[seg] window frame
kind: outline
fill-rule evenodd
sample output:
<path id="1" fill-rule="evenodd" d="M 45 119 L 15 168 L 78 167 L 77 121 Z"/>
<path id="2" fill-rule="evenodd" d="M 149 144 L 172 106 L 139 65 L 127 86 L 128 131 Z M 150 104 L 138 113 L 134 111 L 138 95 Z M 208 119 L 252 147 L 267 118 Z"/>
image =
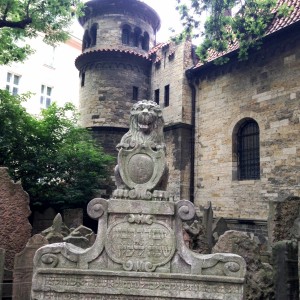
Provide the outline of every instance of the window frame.
<path id="1" fill-rule="evenodd" d="M 54 102 L 52 101 L 53 87 L 51 86 L 49 86 L 45 84 L 41 84 L 40 97 L 40 107 L 43 108 L 47 108 Z M 50 89 L 50 93 L 48 95 L 48 92 Z"/>
<path id="2" fill-rule="evenodd" d="M 10 92 L 14 96 L 19 94 L 19 90 L 20 86 L 21 75 L 11 72 L 7 72 L 6 75 L 6 85 L 5 89 Z M 16 78 L 18 79 L 17 82 L 15 82 Z M 8 80 L 9 75 L 10 75 L 10 79 Z"/>
<path id="3" fill-rule="evenodd" d="M 260 131 L 258 123 L 254 119 L 246 118 L 242 120 L 235 126 L 233 142 L 233 164 L 236 160 L 236 175 L 232 177 L 238 181 L 253 180 L 260 180 Z"/>

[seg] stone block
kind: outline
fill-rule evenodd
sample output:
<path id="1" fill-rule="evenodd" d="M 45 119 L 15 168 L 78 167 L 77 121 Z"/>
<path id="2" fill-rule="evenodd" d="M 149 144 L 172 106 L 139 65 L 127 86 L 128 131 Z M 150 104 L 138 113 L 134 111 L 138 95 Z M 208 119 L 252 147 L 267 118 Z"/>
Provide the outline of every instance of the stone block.
<path id="1" fill-rule="evenodd" d="M 23 189 L 20 183 L 13 182 L 8 174 L 7 168 L 0 168 L 0 221 L 1 219 L 0 234 L 1 248 L 5 249 L 6 253 L 5 258 L 5 268 L 12 270 L 13 268 L 13 263 L 15 254 L 21 251 L 25 246 L 31 235 L 31 226 L 28 219 L 31 213 L 29 206 L 29 198 L 27 193 Z"/>

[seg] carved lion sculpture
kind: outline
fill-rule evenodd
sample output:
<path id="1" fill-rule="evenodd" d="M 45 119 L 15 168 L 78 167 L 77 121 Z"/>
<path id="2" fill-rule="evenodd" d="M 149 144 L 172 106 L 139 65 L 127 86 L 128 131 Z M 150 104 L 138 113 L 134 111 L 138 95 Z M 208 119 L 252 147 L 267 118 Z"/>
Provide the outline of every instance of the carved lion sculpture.
<path id="1" fill-rule="evenodd" d="M 165 149 L 163 130 L 164 123 L 161 109 L 159 105 L 152 101 L 142 100 L 134 104 L 131 110 L 130 115 L 130 127 L 128 132 L 122 137 L 121 142 L 117 146 L 118 149 L 123 148 L 133 148 L 140 144 L 146 144 L 150 146 L 153 150 Z"/>
<path id="2" fill-rule="evenodd" d="M 119 151 L 118 164 L 115 169 L 115 174 L 116 184 L 118 189 L 129 189 L 133 188 L 124 182 L 127 177 L 122 179 L 122 174 L 128 172 L 123 168 L 133 168 L 124 162 L 124 155 L 132 155 L 127 153 L 133 153 L 134 157 L 142 160 L 138 162 L 142 164 L 140 171 L 144 168 L 154 168 L 154 170 L 162 170 L 160 166 L 158 169 L 155 165 L 159 164 L 163 166 L 164 174 L 158 176 L 161 177 L 160 183 L 156 185 L 156 189 L 158 188 L 162 189 L 166 186 L 165 181 L 168 172 L 165 161 L 156 162 L 152 165 L 144 166 L 147 164 L 145 156 L 150 155 L 151 157 L 157 156 L 160 152 L 165 153 L 166 149 L 163 132 L 164 122 L 160 106 L 155 102 L 146 100 L 142 100 L 133 105 L 130 114 L 130 126 L 129 130 L 122 138 L 117 147 Z M 142 189 L 141 180 L 136 180 L 139 184 L 139 189 Z M 151 149 L 150 153 L 145 154 L 145 149 Z M 145 183 L 146 190 L 148 190 L 147 185 L 147 179 Z M 142 174 L 152 174 L 146 171 Z M 144 153 L 145 155 L 138 155 L 140 153 Z M 139 169 L 135 172 L 138 173 Z M 154 176 L 156 171 L 153 172 Z M 144 158 L 146 161 L 143 162 Z"/>

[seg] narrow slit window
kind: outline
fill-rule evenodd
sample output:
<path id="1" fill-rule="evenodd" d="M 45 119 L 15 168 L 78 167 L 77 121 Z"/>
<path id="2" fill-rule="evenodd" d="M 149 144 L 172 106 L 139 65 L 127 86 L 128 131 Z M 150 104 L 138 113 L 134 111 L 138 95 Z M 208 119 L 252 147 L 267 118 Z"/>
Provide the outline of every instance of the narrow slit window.
<path id="1" fill-rule="evenodd" d="M 136 101 L 138 100 L 139 88 L 135 86 L 133 86 L 133 95 L 132 99 Z"/>
<path id="2" fill-rule="evenodd" d="M 164 107 L 168 107 L 170 102 L 170 85 L 166 85 L 165 88 L 164 93 L 165 91 L 164 96 Z"/>
<path id="3" fill-rule="evenodd" d="M 159 104 L 160 93 L 159 89 L 156 89 L 154 95 L 154 99 L 157 104 Z"/>

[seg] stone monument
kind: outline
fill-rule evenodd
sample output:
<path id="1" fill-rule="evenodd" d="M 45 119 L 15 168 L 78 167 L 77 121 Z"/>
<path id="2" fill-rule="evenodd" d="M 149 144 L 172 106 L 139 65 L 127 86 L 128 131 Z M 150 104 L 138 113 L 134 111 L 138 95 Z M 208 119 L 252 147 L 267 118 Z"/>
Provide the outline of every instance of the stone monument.
<path id="1" fill-rule="evenodd" d="M 87 210 L 90 217 L 99 221 L 96 241 L 91 248 L 83 249 L 67 243 L 60 243 L 48 245 L 41 248 L 35 253 L 32 293 L 32 300 L 47 299 L 51 300 L 76 299 L 92 300 L 108 299 L 112 300 L 131 299 L 223 299 L 232 300 L 243 299 L 243 289 L 246 266 L 243 258 L 234 254 L 217 254 L 201 255 L 191 251 L 185 245 L 182 233 L 182 221 L 193 219 L 195 212 L 193 204 L 186 200 L 172 202 L 165 188 L 168 172 L 165 160 L 165 146 L 163 136 L 163 121 L 161 108 L 154 102 L 143 100 L 135 104 L 131 110 L 130 129 L 117 146 L 119 151 L 118 162 L 115 172 L 117 187 L 111 199 L 107 200 L 99 198 L 93 199 L 88 205 Z"/>

